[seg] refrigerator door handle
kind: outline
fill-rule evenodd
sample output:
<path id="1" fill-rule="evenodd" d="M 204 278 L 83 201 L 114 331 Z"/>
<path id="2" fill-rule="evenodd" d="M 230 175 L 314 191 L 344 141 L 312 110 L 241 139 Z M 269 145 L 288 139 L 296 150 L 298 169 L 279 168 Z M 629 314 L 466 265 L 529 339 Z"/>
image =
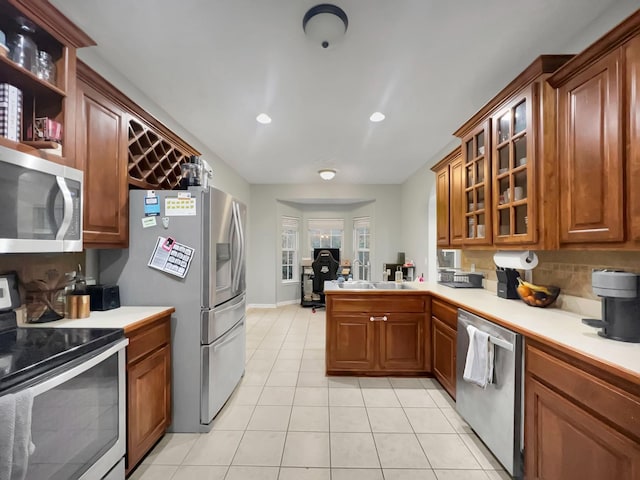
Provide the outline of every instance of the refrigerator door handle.
<path id="1" fill-rule="evenodd" d="M 237 337 L 243 333 L 242 329 L 244 326 L 244 320 L 241 320 L 234 328 L 225 335 L 227 338 L 220 342 L 213 345 L 213 352 L 217 351 L 224 346 L 234 341 Z"/>
<path id="2" fill-rule="evenodd" d="M 237 204 L 237 216 L 238 228 L 240 235 L 240 249 L 241 255 L 237 273 L 238 277 L 238 288 L 239 290 L 242 274 L 241 270 L 245 264 L 245 247 L 246 249 L 241 213 L 239 204 Z"/>
<path id="3" fill-rule="evenodd" d="M 235 244 L 233 245 L 234 253 L 237 251 L 237 255 L 235 255 L 235 261 L 233 266 L 232 281 L 232 288 L 234 293 L 238 291 L 240 278 L 239 268 L 241 264 L 242 248 L 242 241 L 239 223 L 239 207 L 236 201 L 232 201 L 233 227 L 235 231 Z"/>

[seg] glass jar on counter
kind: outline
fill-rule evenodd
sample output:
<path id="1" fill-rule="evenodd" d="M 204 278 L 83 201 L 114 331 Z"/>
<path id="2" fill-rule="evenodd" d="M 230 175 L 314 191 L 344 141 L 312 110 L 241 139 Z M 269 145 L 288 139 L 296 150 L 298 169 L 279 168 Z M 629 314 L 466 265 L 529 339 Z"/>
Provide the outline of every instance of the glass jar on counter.
<path id="1" fill-rule="evenodd" d="M 55 84 L 56 68 L 52 56 L 48 53 L 43 50 L 38 51 L 37 68 L 37 76 L 41 79 L 53 84 Z"/>

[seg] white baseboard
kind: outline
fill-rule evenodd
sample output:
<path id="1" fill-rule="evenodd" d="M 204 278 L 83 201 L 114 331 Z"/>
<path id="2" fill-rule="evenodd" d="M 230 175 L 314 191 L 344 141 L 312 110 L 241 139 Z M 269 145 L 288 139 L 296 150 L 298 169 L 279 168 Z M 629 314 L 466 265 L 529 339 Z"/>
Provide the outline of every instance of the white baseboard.
<path id="1" fill-rule="evenodd" d="M 278 307 L 274 304 L 248 304 L 247 306 L 247 310 L 248 309 L 254 308 L 259 309 L 271 308 L 274 309 Z"/>
<path id="2" fill-rule="evenodd" d="M 296 304 L 300 304 L 300 299 L 295 300 L 294 298 L 294 300 L 290 300 L 281 302 L 277 302 L 277 307 L 288 305 Z"/>

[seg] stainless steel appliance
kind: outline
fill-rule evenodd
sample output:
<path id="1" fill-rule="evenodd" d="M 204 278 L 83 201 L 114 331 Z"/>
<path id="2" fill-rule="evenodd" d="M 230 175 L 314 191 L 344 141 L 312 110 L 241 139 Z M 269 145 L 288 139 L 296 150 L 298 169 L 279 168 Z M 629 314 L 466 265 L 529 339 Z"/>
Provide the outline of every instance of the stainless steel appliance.
<path id="1" fill-rule="evenodd" d="M 131 305 L 170 305 L 177 308 L 172 320 L 172 373 L 173 417 L 170 429 L 175 432 L 190 432 L 209 431 L 214 417 L 228 399 L 244 372 L 245 356 L 245 239 L 246 207 L 231 196 L 219 190 L 211 188 L 191 187 L 188 192 L 195 201 L 195 209 L 189 210 L 190 215 L 166 216 L 166 207 L 185 191 L 155 191 L 160 207 L 160 214 L 155 226 L 143 227 L 141 220 L 145 218 L 145 199 L 149 197 L 147 191 L 130 191 L 130 217 L 129 250 L 101 251 L 100 256 L 100 282 L 119 284 L 122 304 Z M 172 239 L 194 250 L 185 279 L 147 266 L 159 236 Z"/>
<path id="2" fill-rule="evenodd" d="M 5 312 L 0 315 L 0 439 L 2 445 L 13 444 L 12 453 L 5 448 L 0 449 L 0 475 L 31 480 L 124 479 L 124 459 L 126 444 L 125 415 L 126 346 L 128 342 L 121 329 L 31 328 L 16 328 L 14 312 Z"/>
<path id="3" fill-rule="evenodd" d="M 603 337 L 626 342 L 640 343 L 640 310 L 639 275 L 627 272 L 603 270 L 595 270 L 592 274 L 592 286 L 594 293 L 602 298 L 602 320 L 592 319 L 582 319 L 583 323 L 600 329 L 597 334 Z"/>
<path id="4" fill-rule="evenodd" d="M 522 478 L 523 472 L 522 447 L 523 443 L 522 352 L 522 336 L 459 308 L 458 313 L 456 383 L 456 409 L 504 467 L 515 478 Z M 463 380 L 463 375 L 469 343 L 469 336 L 466 328 L 470 325 L 489 334 L 489 341 L 494 350 L 494 362 L 492 382 L 485 389 Z"/>
<path id="5" fill-rule="evenodd" d="M 30 155 L 0 146 L 0 235 L 0 253 L 25 253 L 82 251 L 82 216 L 83 172 Z"/>

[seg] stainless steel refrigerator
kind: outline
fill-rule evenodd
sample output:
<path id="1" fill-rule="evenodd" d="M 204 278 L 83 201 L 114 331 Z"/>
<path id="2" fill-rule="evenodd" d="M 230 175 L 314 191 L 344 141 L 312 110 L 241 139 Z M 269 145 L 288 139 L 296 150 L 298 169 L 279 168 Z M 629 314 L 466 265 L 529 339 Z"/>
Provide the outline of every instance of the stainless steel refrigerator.
<path id="1" fill-rule="evenodd" d="M 119 285 L 122 305 L 161 305 L 174 306 L 176 311 L 172 318 L 172 402 L 173 416 L 170 430 L 176 432 L 201 432 L 210 430 L 212 420 L 232 393 L 244 372 L 246 327 L 245 322 L 245 241 L 246 207 L 231 196 L 217 189 L 193 187 L 186 191 L 130 191 L 129 250 L 102 250 L 99 256 L 100 282 Z M 187 267 L 186 274 L 170 270 L 160 270 L 149 266 L 154 250 L 174 245 L 178 266 Z M 159 216 L 152 215 L 159 206 Z"/>

